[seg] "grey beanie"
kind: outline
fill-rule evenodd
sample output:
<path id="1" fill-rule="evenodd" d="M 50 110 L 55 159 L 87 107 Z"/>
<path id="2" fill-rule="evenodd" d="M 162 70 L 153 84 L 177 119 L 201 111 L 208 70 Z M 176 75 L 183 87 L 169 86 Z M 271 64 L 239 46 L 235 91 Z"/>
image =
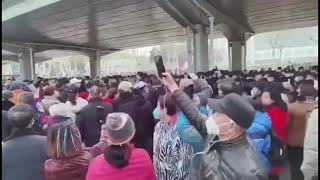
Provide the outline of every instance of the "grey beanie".
<path id="1" fill-rule="evenodd" d="M 2 99 L 7 100 L 11 98 L 13 98 L 13 93 L 11 91 L 7 90 L 3 91 L 2 92 Z"/>
<path id="2" fill-rule="evenodd" d="M 106 134 L 110 143 L 114 145 L 120 145 L 128 143 L 132 139 L 135 134 L 135 125 L 132 119 L 128 114 L 124 113 L 112 113 L 107 116 L 105 127 L 106 125 Z"/>
<path id="3" fill-rule="evenodd" d="M 237 94 L 233 93 L 232 93 L 225 96 L 221 99 L 208 99 L 208 104 L 209 108 L 213 110 L 215 112 L 217 112 L 225 114 L 235 122 L 236 124 L 245 129 L 248 129 L 251 125 L 254 119 L 255 114 L 255 110 L 252 105 L 241 96 Z"/>

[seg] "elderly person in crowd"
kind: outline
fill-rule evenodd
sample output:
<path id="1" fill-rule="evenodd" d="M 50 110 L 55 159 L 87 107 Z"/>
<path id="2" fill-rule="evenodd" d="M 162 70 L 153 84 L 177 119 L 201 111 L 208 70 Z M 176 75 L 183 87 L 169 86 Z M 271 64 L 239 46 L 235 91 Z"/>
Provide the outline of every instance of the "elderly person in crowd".
<path id="1" fill-rule="evenodd" d="M 154 129 L 155 124 L 154 124 L 152 112 L 153 112 L 153 108 L 151 103 L 141 95 L 133 95 L 132 90 L 133 86 L 131 82 L 126 81 L 122 81 L 118 86 L 119 98 L 112 102 L 114 110 L 114 112 L 123 112 L 128 114 L 133 120 L 135 122 L 136 130 L 135 136 L 133 137 L 132 141 L 137 148 L 143 148 L 149 152 L 151 158 L 152 156 L 152 141 Z"/>
<path id="2" fill-rule="evenodd" d="M 11 135 L 4 140 L 4 144 L 2 146 L 2 180 L 17 180 L 22 179 L 43 180 L 44 176 L 44 164 L 47 158 L 46 155 L 46 137 L 40 136 L 35 133 L 31 128 L 33 126 L 34 120 L 33 121 L 34 114 L 31 106 L 26 104 L 19 104 L 10 109 L 8 113 L 8 118 L 14 129 Z"/>
<path id="3" fill-rule="evenodd" d="M 88 106 L 88 101 L 79 97 L 79 88 L 77 86 L 73 85 L 68 88 L 67 97 L 67 102 L 65 104 L 69 106 L 74 114 L 78 114 L 82 108 L 83 109 L 87 104 Z"/>
<path id="4" fill-rule="evenodd" d="M 255 111 L 251 104 L 238 95 L 233 93 L 225 96 L 220 100 L 208 100 L 209 114 L 209 119 L 203 116 L 198 109 L 196 104 L 181 90 L 179 88 L 172 77 L 170 73 L 163 73 L 164 77 L 164 82 L 172 93 L 172 97 L 187 118 L 196 128 L 208 144 L 205 145 L 206 149 L 203 156 L 199 174 L 200 175 L 199 179 L 227 179 L 231 180 L 248 179 L 268 179 L 267 172 L 260 160 L 254 146 L 247 137 L 244 131 L 250 127 L 254 119 Z M 202 92 L 208 94 L 212 93 L 212 90 L 208 84 L 203 84 L 201 88 Z M 216 112 L 213 114 L 209 112 Z M 195 80 L 198 78 L 192 78 Z M 219 139 L 217 142 L 217 136 Z"/>
<path id="5" fill-rule="evenodd" d="M 250 97 L 244 97 L 245 99 L 243 100 L 248 100 L 250 103 L 254 108 L 256 112 L 255 115 L 252 125 L 246 131 L 247 135 L 251 138 L 259 154 L 259 156 L 265 167 L 268 171 L 269 173 L 271 166 L 269 154 L 271 147 L 271 138 L 270 134 L 272 126 L 271 121 L 271 120 L 268 114 L 264 109 L 262 104 L 261 101 L 254 100 Z"/>
<path id="6" fill-rule="evenodd" d="M 137 148 L 132 144 L 130 143 L 136 131 L 134 122 L 128 114 L 122 113 L 112 113 L 107 116 L 106 123 L 104 127 L 106 132 L 107 139 L 110 144 L 104 151 L 104 154 L 99 156 L 92 160 L 90 164 L 88 172 L 86 178 L 86 180 L 130 180 L 155 180 L 156 178 L 153 167 L 152 162 L 147 152 L 143 149 Z"/>
<path id="7" fill-rule="evenodd" d="M 23 104 L 27 104 L 31 106 L 32 108 L 33 106 L 33 111 L 35 115 L 34 122 L 32 129 L 36 132 L 40 134 L 42 133 L 41 125 L 39 119 L 35 117 L 39 117 L 38 111 L 35 107 L 34 109 L 34 94 L 30 92 L 23 92 L 22 94 L 21 92 L 20 99 L 20 103 Z"/>
<path id="8" fill-rule="evenodd" d="M 54 86 L 48 86 L 44 87 L 43 95 L 44 97 L 41 101 L 42 104 L 45 112 L 48 114 L 49 114 L 49 109 L 51 105 L 52 107 L 52 105 L 60 103 L 60 101 L 56 98 L 59 96 L 59 92 L 57 88 Z"/>
<path id="9" fill-rule="evenodd" d="M 295 179 L 303 179 L 303 174 L 300 170 L 301 165 L 303 160 L 303 149 L 305 136 L 306 124 L 308 123 L 306 118 L 308 111 L 316 105 L 315 100 L 318 93 L 316 89 L 312 85 L 306 84 L 302 84 L 300 87 L 300 94 L 297 101 L 288 105 L 288 117 L 289 115 L 288 124 L 288 128 L 287 145 L 289 162 L 291 175 Z"/>
<path id="10" fill-rule="evenodd" d="M 307 126 L 304 139 L 303 152 L 303 160 L 301 168 L 302 173 L 303 171 L 304 179 L 307 180 L 314 180 L 318 179 L 318 127 L 318 120 L 319 122 L 318 115 L 318 105 L 316 105 L 309 111 L 310 113 L 307 117 Z"/>
<path id="11" fill-rule="evenodd" d="M 34 101 L 34 94 L 30 92 L 22 92 L 20 96 L 19 102 L 23 104 L 27 104 L 31 106 L 33 105 Z"/>
<path id="12" fill-rule="evenodd" d="M 153 155 L 154 164 L 156 171 L 157 179 L 172 179 L 181 180 L 190 178 L 191 165 L 191 161 L 193 153 L 193 149 L 191 144 L 184 140 L 178 133 L 178 126 L 177 122 L 180 115 L 181 119 L 185 115 L 180 114 L 175 103 L 171 98 L 171 94 L 166 94 L 168 95 L 159 97 L 159 101 L 157 109 L 156 115 L 155 119 L 160 119 L 160 122 L 156 125 L 154 134 Z M 184 136 L 186 140 L 196 141 L 195 137 L 192 137 L 190 130 L 189 134 L 185 134 Z M 181 135 L 183 135 L 183 126 L 181 123 L 180 128 Z M 180 121 L 188 121 L 186 120 L 180 119 Z"/>
<path id="13" fill-rule="evenodd" d="M 4 90 L 3 92 L 2 90 L 2 102 L 1 107 L 2 105 L 2 110 L 8 111 L 9 109 L 15 105 L 12 101 L 13 95 L 13 93 L 12 92 L 8 90 Z"/>
<path id="14" fill-rule="evenodd" d="M 13 100 L 12 100 L 15 105 L 19 104 L 19 98 L 20 94 L 24 91 L 23 88 L 25 86 L 26 86 L 23 82 L 19 81 L 15 81 L 13 82 L 12 82 L 10 86 L 10 90 L 13 94 Z"/>
<path id="15" fill-rule="evenodd" d="M 107 93 L 107 97 L 105 99 L 104 97 L 104 102 L 111 103 L 113 103 L 111 102 L 115 99 L 117 92 L 117 88 L 110 88 Z"/>
<path id="16" fill-rule="evenodd" d="M 87 147 L 90 147 L 98 143 L 100 138 L 100 133 L 102 124 L 104 124 L 105 120 L 105 118 L 108 114 L 113 112 L 113 108 L 111 104 L 103 102 L 103 100 L 100 96 L 100 92 L 97 86 L 93 86 L 89 91 L 91 98 L 88 102 L 90 103 L 82 109 L 76 117 L 76 124 L 80 132 L 82 140 Z"/>
<path id="17" fill-rule="evenodd" d="M 106 133 L 102 127 L 101 133 L 100 142 L 92 147 L 87 147 L 87 148 L 83 145 L 79 131 L 74 122 L 70 121 L 65 122 L 59 123 L 49 127 L 47 138 L 47 154 L 49 158 L 45 163 L 45 180 L 84 180 L 91 160 L 95 157 L 103 152 L 107 145 Z"/>

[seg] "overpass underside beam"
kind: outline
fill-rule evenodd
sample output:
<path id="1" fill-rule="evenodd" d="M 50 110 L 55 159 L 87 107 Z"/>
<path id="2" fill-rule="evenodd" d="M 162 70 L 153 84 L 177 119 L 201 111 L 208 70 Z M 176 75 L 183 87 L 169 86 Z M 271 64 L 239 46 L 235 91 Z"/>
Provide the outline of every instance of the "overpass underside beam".
<path id="1" fill-rule="evenodd" d="M 31 51 L 24 51 L 23 53 L 19 54 L 18 62 L 19 62 L 20 71 L 21 75 L 20 76 L 22 80 L 33 80 L 35 75 L 35 65 L 33 61 L 33 52 Z"/>

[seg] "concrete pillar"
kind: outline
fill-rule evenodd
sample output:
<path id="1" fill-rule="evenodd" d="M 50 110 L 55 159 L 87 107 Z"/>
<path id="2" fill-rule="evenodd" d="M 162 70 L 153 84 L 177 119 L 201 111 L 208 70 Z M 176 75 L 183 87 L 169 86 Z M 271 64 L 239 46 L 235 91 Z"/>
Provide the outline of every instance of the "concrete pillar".
<path id="1" fill-rule="evenodd" d="M 243 48 L 244 46 L 242 41 L 233 41 L 230 43 L 231 49 L 231 55 L 230 53 L 231 60 L 231 64 L 230 66 L 232 71 L 237 70 L 244 70 L 244 61 L 243 63 L 244 57 L 244 50 Z"/>
<path id="2" fill-rule="evenodd" d="M 100 58 L 97 54 L 93 54 L 93 53 L 89 55 L 90 69 L 90 77 L 93 78 L 97 78 L 95 77 L 100 76 Z"/>
<path id="3" fill-rule="evenodd" d="M 206 31 L 206 27 L 202 25 L 198 24 L 199 25 L 195 25 L 194 38 L 194 63 L 195 67 L 194 68 L 194 72 L 204 71 L 203 72 L 210 70 L 209 69 L 208 50 L 208 35 Z"/>
<path id="4" fill-rule="evenodd" d="M 20 79 L 23 80 L 27 79 L 29 80 L 33 80 L 34 78 L 35 71 L 33 59 L 33 52 L 26 49 L 20 54 L 19 54 L 18 58 L 20 73 Z"/>

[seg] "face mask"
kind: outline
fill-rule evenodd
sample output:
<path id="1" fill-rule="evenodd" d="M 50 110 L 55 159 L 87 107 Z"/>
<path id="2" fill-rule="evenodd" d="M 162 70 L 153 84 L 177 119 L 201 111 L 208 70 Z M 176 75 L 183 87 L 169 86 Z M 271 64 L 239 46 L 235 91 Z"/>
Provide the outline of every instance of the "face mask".
<path id="1" fill-rule="evenodd" d="M 215 120 L 211 117 L 210 117 L 206 120 L 205 125 L 206 123 L 207 132 L 208 134 L 219 135 L 220 131 L 218 126 Z"/>
<path id="2" fill-rule="evenodd" d="M 272 104 L 272 100 L 263 98 L 262 97 L 261 101 L 264 106 L 270 106 L 268 105 Z"/>

